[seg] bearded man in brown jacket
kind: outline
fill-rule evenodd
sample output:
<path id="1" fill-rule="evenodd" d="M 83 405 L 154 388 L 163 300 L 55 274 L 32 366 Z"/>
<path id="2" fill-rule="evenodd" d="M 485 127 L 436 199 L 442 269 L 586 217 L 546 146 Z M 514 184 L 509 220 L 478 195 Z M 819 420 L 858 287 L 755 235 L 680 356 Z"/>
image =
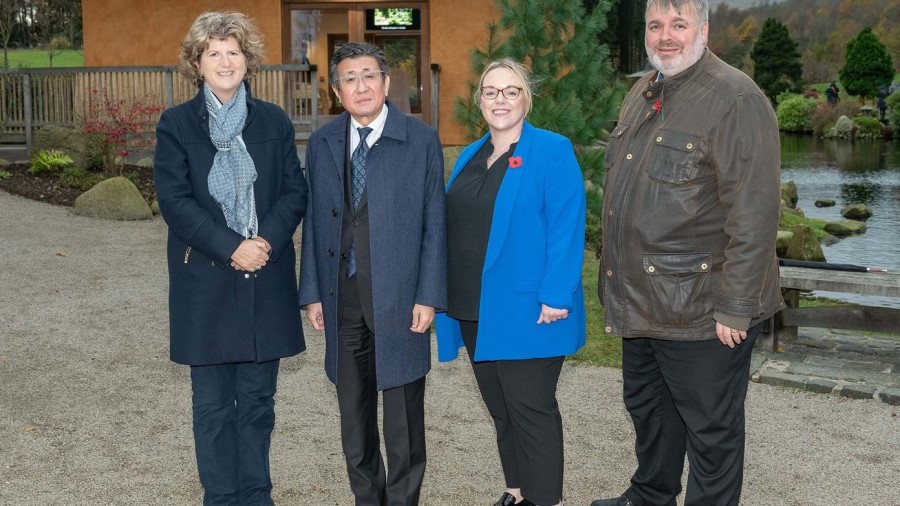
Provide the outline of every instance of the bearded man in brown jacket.
<path id="1" fill-rule="evenodd" d="M 782 307 L 775 245 L 780 203 L 780 149 L 777 123 L 770 102 L 749 77 L 719 59 L 706 48 L 708 28 L 707 0 L 648 0 L 645 39 L 648 56 L 656 70 L 641 78 L 627 96 L 608 147 L 604 191 L 602 264 L 598 291 L 606 313 L 606 333 L 623 337 L 624 402 L 635 426 L 638 467 L 621 497 L 594 501 L 591 506 L 674 505 L 680 492 L 685 453 L 691 462 L 684 505 L 738 505 L 741 493 L 745 436 L 744 403 L 748 385 L 751 350 L 767 319 Z"/>

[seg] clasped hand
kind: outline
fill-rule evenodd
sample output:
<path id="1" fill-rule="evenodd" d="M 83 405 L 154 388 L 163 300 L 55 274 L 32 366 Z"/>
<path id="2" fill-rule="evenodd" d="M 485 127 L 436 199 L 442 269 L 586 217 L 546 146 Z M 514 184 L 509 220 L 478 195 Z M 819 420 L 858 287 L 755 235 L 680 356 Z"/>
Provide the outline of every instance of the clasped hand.
<path id="1" fill-rule="evenodd" d="M 266 265 L 272 248 L 266 240 L 260 237 L 243 240 L 231 257 L 231 266 L 237 270 L 252 272 L 257 271 Z"/>

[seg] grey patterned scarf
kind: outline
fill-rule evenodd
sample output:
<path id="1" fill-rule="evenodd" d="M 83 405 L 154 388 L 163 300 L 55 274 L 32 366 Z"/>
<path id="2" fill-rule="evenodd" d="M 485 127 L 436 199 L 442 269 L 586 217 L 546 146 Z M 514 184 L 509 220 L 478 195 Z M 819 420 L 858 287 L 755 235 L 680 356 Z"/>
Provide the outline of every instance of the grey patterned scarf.
<path id="1" fill-rule="evenodd" d="M 241 85 L 233 98 L 220 107 L 218 99 L 205 83 L 203 86 L 206 106 L 209 116 L 210 137 L 217 150 L 208 178 L 209 192 L 223 210 L 228 227 L 247 238 L 256 236 L 258 227 L 253 184 L 257 177 L 255 165 L 244 144 L 238 138 L 245 124 L 248 113 L 245 86 Z"/>

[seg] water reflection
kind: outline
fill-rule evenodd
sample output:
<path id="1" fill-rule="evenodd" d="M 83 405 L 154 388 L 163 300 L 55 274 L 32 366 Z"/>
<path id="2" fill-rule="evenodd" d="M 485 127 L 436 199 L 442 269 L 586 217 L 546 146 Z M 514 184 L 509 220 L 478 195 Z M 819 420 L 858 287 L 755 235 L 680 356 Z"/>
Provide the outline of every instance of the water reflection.
<path id="1" fill-rule="evenodd" d="M 782 180 L 796 182 L 799 197 L 798 206 L 809 217 L 831 221 L 843 219 L 840 212 L 842 206 L 864 202 L 874 213 L 866 223 L 868 231 L 862 235 L 846 238 L 831 246 L 822 247 L 828 262 L 858 264 L 900 271 L 900 142 L 823 140 L 808 136 L 782 135 Z M 840 298 L 893 307 L 900 307 L 899 299 L 850 296 L 841 296 Z M 829 208 L 816 208 L 813 203 L 820 198 L 834 199 L 839 205 Z"/>

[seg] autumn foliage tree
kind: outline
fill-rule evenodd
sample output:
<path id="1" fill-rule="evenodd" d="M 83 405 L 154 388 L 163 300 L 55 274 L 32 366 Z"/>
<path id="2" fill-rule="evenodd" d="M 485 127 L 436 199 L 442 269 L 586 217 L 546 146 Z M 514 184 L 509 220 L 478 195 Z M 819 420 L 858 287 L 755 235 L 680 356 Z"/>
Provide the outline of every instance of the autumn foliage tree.
<path id="1" fill-rule="evenodd" d="M 868 26 L 859 32 L 846 46 L 844 66 L 838 71 L 842 83 L 849 94 L 864 97 L 874 97 L 880 88 L 890 85 L 895 72 L 894 66 L 885 46 Z"/>
<path id="2" fill-rule="evenodd" d="M 756 82 L 769 98 L 774 102 L 778 95 L 786 91 L 798 92 L 802 90 L 802 79 L 803 69 L 800 59 L 800 55 L 797 49 L 798 45 L 790 36 L 786 27 L 775 18 L 767 18 L 750 54 L 754 67 L 753 77 Z"/>

